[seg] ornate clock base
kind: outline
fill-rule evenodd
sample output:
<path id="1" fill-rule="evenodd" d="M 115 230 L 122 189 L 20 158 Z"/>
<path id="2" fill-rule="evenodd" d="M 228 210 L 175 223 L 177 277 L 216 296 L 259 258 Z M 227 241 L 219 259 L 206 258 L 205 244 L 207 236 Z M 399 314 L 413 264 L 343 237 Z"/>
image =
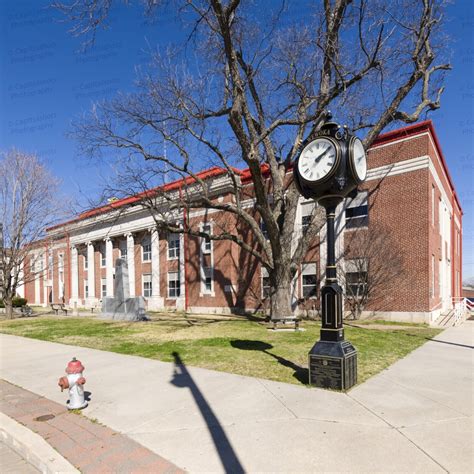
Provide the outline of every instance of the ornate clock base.
<path id="1" fill-rule="evenodd" d="M 313 347 L 309 353 L 309 384 L 321 388 L 346 391 L 357 383 L 357 351 L 349 341 L 330 342 L 319 340 Z"/>

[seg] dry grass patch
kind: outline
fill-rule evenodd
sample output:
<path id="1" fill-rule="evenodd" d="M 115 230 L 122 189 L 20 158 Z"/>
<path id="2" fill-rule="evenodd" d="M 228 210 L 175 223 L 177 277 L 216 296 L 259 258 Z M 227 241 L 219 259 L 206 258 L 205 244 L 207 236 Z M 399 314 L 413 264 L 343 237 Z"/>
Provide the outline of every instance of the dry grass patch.
<path id="1" fill-rule="evenodd" d="M 291 383 L 307 383 L 307 354 L 319 336 L 320 325 L 315 322 L 303 322 L 304 332 L 280 332 L 268 331 L 266 325 L 238 317 L 223 318 L 188 316 L 170 314 L 145 322 L 132 323 L 107 321 L 94 318 L 68 318 L 42 317 L 0 322 L 0 332 L 50 341 L 93 348 L 172 362 L 174 352 L 178 353 L 185 364 L 194 366 Z M 403 330 L 380 324 L 376 330 L 370 327 L 346 327 L 346 337 L 358 349 L 359 383 L 387 367 L 421 345 L 440 331 L 436 329 L 419 326 L 408 326 Z"/>

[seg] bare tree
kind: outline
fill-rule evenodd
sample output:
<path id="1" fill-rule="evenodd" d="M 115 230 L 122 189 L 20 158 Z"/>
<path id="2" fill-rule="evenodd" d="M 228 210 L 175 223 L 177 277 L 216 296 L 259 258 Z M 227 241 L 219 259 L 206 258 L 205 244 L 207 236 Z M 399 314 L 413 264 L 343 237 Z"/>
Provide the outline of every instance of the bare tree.
<path id="1" fill-rule="evenodd" d="M 42 270 L 36 263 L 42 252 L 33 253 L 37 256 L 31 259 L 31 251 L 41 243 L 46 227 L 53 224 L 59 215 L 58 181 L 53 177 L 35 155 L 26 154 L 14 149 L 0 156 L 0 205 L 1 221 L 3 225 L 3 240 L 0 250 L 0 288 L 5 305 L 7 317 L 11 319 L 13 315 L 12 302 L 19 286 L 37 278 Z"/>
<path id="2" fill-rule="evenodd" d="M 400 249 L 388 230 L 375 223 L 371 223 L 370 227 L 351 231 L 345 234 L 344 267 L 338 267 L 339 279 L 344 289 L 346 309 L 350 309 L 352 319 L 359 319 L 363 310 L 369 305 L 374 310 L 383 310 L 385 306 L 389 307 L 391 303 L 389 300 L 395 285 L 399 283 L 399 278 L 403 273 L 403 262 Z"/>
<path id="3" fill-rule="evenodd" d="M 311 241 L 322 224 L 319 207 L 315 209 L 305 238 L 295 239 L 295 220 L 299 194 L 289 176 L 293 161 L 303 146 L 315 136 L 328 108 L 342 121 L 365 134 L 364 144 L 368 147 L 381 131 L 392 124 L 414 122 L 425 113 L 440 108 L 443 74 L 451 67 L 441 53 L 446 44 L 442 34 L 443 0 L 328 0 L 314 2 L 303 19 L 293 16 L 302 6 L 296 1 L 292 10 L 284 3 L 268 2 L 263 13 L 258 2 L 234 0 L 184 0 L 172 3 L 186 33 L 183 47 L 171 47 L 164 53 L 154 53 L 150 64 L 139 73 L 135 92 L 96 104 L 90 114 L 77 123 L 75 131 L 83 152 L 91 157 L 112 149 L 121 154 L 132 175 L 139 176 L 135 183 L 138 191 L 157 184 L 164 176 L 189 178 L 179 195 L 161 195 L 147 204 L 155 216 L 161 215 L 164 201 L 181 213 L 196 208 L 216 209 L 226 212 L 251 231 L 254 245 L 243 239 L 232 229 L 216 229 L 210 239 L 230 239 L 258 259 L 269 272 L 271 285 L 271 314 L 273 319 L 291 315 L 291 281 Z M 72 33 L 90 38 L 106 19 L 113 4 L 112 0 L 76 1 L 55 3 L 73 24 Z M 222 202 L 215 200 L 206 180 L 196 173 L 208 162 L 226 171 L 233 199 Z M 168 1 L 144 1 L 146 14 L 159 16 Z M 160 218 L 160 225 L 172 231 L 201 235 L 196 228 L 177 226 Z M 137 157 L 147 163 L 145 173 L 140 173 Z M 252 184 L 252 191 L 247 194 L 246 175 Z M 242 167 L 248 167 L 248 175 L 241 172 Z"/>

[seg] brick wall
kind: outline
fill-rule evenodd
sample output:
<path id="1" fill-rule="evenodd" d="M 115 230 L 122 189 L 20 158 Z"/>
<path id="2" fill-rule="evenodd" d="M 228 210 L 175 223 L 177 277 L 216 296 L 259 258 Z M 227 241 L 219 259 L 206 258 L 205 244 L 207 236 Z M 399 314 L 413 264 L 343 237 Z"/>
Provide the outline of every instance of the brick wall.
<path id="1" fill-rule="evenodd" d="M 445 170 L 429 125 L 421 124 L 414 128 L 407 127 L 406 132 L 393 132 L 383 135 L 369 152 L 369 170 L 420 157 L 430 156 L 433 168 L 439 177 L 440 184 L 426 165 L 410 171 L 367 181 L 361 188 L 369 192 L 369 226 L 384 229 L 390 237 L 390 246 L 398 246 L 403 262 L 403 274 L 379 290 L 387 310 L 406 312 L 426 312 L 434 309 L 440 304 L 438 263 L 441 257 L 441 244 L 439 230 L 439 208 L 437 204 L 444 190 L 458 222 L 462 224 L 462 213 L 456 202 L 448 175 Z M 269 304 L 262 297 L 261 274 L 260 265 L 254 257 L 231 241 L 212 241 L 212 256 L 201 253 L 202 238 L 184 236 L 186 269 L 182 279 L 186 276 L 188 306 L 199 308 L 222 308 L 263 309 Z M 212 212 L 207 215 L 192 213 L 187 225 L 196 230 L 203 221 L 212 223 L 214 231 L 235 232 L 258 250 L 258 246 L 246 225 L 234 216 L 220 212 Z M 166 233 L 159 233 L 160 292 L 166 307 L 174 308 L 177 299 L 168 298 L 168 272 L 179 271 L 179 259 L 168 259 L 168 242 Z M 463 232 L 452 217 L 452 225 L 450 267 L 452 296 L 460 295 L 462 282 L 461 263 L 462 247 L 457 245 L 457 233 Z M 142 295 L 142 275 L 151 273 L 151 262 L 142 262 L 142 239 L 150 239 L 150 231 L 134 232 L 135 295 Z M 101 299 L 101 279 L 106 277 L 106 269 L 100 266 L 100 247 L 102 240 L 97 239 L 94 255 L 95 275 L 95 297 Z M 202 293 L 201 266 L 213 266 L 213 294 Z M 317 238 L 310 246 L 303 262 L 316 262 L 319 275 L 325 264 L 320 261 L 319 242 Z M 87 277 L 83 255 L 87 248 L 81 247 L 78 259 L 79 298 L 84 299 L 84 281 Z M 69 297 L 68 273 L 70 268 L 70 253 L 65 245 L 54 253 L 55 266 L 58 252 L 63 252 L 65 260 L 65 282 L 66 302 Z M 319 299 L 299 300 L 299 309 L 313 309 L 319 306 Z M 120 256 L 120 243 L 125 237 L 115 237 L 113 241 L 113 261 Z M 252 199 L 255 191 L 248 181 L 243 187 L 243 199 Z M 34 281 L 25 286 L 25 294 L 34 300 Z M 302 295 L 301 274 L 300 270 L 296 276 L 298 298 Z M 230 194 L 217 197 L 222 203 L 232 198 Z M 40 298 L 44 299 L 43 282 L 40 278 Z M 53 294 L 58 295 L 58 282 L 54 281 Z M 433 272 L 433 257 L 436 266 Z M 355 231 L 347 230 L 346 235 Z M 433 214 L 433 197 L 435 201 Z"/>

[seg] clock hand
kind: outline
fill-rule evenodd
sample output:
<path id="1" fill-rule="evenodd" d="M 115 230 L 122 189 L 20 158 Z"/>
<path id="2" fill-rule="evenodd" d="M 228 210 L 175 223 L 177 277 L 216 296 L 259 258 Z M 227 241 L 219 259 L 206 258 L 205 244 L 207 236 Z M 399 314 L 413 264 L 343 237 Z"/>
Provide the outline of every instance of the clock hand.
<path id="1" fill-rule="evenodd" d="M 328 147 L 322 154 L 315 158 L 315 161 L 319 161 L 322 157 L 328 153 L 331 148 L 332 147 Z"/>

